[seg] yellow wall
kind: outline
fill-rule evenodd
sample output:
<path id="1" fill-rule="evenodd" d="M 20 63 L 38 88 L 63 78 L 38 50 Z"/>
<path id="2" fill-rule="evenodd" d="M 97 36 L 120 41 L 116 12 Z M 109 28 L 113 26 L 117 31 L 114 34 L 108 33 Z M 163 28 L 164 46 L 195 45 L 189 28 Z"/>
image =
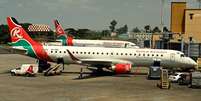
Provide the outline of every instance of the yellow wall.
<path id="1" fill-rule="evenodd" d="M 201 9 L 186 9 L 185 12 L 185 32 L 184 37 L 186 42 L 190 41 L 189 40 L 189 37 L 192 37 L 194 42 L 196 42 L 201 43 Z M 192 15 L 192 20 L 190 16 Z"/>
<path id="2" fill-rule="evenodd" d="M 184 32 L 184 12 L 186 8 L 186 2 L 172 2 L 171 5 L 171 21 L 170 30 L 174 33 L 180 33 Z"/>

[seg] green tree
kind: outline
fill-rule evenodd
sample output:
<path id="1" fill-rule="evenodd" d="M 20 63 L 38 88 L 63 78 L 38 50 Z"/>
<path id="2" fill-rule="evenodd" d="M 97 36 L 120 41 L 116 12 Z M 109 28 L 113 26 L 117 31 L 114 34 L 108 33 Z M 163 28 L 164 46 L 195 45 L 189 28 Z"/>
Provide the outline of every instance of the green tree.
<path id="1" fill-rule="evenodd" d="M 102 30 L 102 32 L 101 32 L 103 37 L 110 37 L 110 31 L 108 30 Z"/>
<path id="2" fill-rule="evenodd" d="M 124 34 L 128 32 L 128 28 L 127 25 L 124 25 L 124 26 L 117 29 L 116 30 L 118 34 Z"/>
<path id="3" fill-rule="evenodd" d="M 140 33 L 141 32 L 138 27 L 134 27 L 136 28 L 133 28 L 132 32 L 136 33 Z"/>
<path id="4" fill-rule="evenodd" d="M 112 33 L 113 32 L 115 31 L 115 26 L 117 25 L 117 21 L 116 20 L 112 20 L 110 23 L 111 25 L 109 27 Z"/>
<path id="5" fill-rule="evenodd" d="M 163 32 L 169 32 L 168 28 L 166 26 L 164 27 L 163 28 Z"/>
<path id="6" fill-rule="evenodd" d="M 149 25 L 145 25 L 144 28 L 146 33 L 152 32 L 151 31 L 151 26 Z"/>
<path id="7" fill-rule="evenodd" d="M 10 42 L 10 37 L 9 32 L 8 25 L 2 25 L 4 24 L 0 25 L 0 37 L 1 35 L 0 39 L 0 43 L 4 43 L 4 44 L 8 42 Z"/>
<path id="8" fill-rule="evenodd" d="M 153 30 L 152 32 L 154 33 L 157 32 L 161 32 L 161 30 L 156 26 Z"/>

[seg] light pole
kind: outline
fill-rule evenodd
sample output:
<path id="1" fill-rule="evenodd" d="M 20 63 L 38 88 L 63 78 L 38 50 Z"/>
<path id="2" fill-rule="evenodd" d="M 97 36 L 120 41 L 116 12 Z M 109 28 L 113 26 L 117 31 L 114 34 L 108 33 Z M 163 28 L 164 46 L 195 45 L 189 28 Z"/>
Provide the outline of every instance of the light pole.
<path id="1" fill-rule="evenodd" d="M 163 33 L 163 24 L 164 26 L 163 17 L 163 10 L 164 4 L 164 0 L 161 0 L 161 8 L 160 12 L 161 22 L 160 20 L 161 28 L 161 33 Z"/>

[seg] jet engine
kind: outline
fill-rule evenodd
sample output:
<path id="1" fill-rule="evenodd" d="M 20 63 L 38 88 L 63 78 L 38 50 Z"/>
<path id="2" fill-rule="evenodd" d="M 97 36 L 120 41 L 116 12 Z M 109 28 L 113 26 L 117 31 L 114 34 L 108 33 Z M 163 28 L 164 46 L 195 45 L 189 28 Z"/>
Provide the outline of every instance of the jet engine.
<path id="1" fill-rule="evenodd" d="M 122 74 L 129 73 L 131 70 L 132 65 L 130 64 L 115 64 L 114 67 L 113 65 L 111 69 L 117 74 Z"/>

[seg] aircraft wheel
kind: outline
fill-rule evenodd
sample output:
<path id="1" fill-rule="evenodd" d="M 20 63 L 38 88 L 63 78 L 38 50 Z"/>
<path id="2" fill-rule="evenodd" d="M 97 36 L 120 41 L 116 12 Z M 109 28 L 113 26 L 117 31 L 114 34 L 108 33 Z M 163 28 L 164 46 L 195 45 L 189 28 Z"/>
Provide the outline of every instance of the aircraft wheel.
<path id="1" fill-rule="evenodd" d="M 15 73 L 13 72 L 11 72 L 11 76 L 15 76 Z"/>

